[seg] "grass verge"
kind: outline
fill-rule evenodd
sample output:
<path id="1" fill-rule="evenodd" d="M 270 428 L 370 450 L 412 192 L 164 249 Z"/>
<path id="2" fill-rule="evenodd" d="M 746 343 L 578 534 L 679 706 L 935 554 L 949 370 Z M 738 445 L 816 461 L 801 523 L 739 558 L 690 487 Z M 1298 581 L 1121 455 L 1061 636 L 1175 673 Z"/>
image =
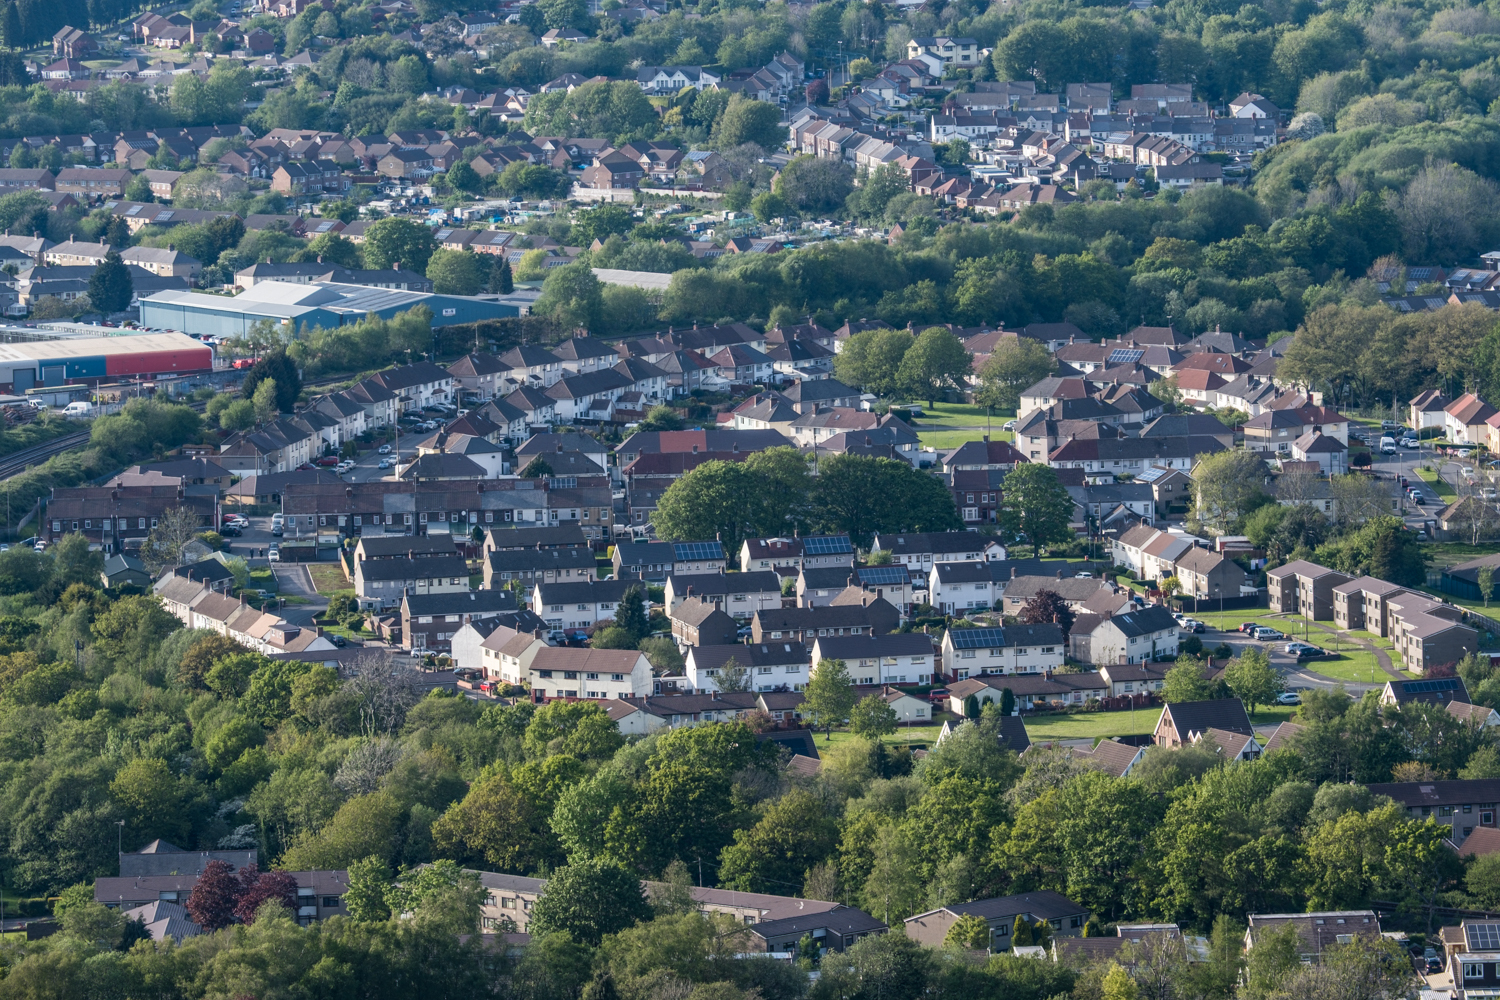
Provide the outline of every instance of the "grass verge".
<path id="1" fill-rule="evenodd" d="M 1456 498 L 1456 494 L 1452 486 L 1435 471 L 1419 467 L 1415 470 L 1418 478 L 1431 488 L 1436 496 L 1450 500 Z"/>
<path id="2" fill-rule="evenodd" d="M 1390 677 L 1379 665 L 1375 654 L 1371 651 L 1357 648 L 1347 649 L 1337 654 L 1337 659 L 1309 661 L 1301 665 L 1303 669 L 1334 680 L 1362 684 L 1382 684 Z M 1327 645 L 1320 644 L 1327 650 Z"/>

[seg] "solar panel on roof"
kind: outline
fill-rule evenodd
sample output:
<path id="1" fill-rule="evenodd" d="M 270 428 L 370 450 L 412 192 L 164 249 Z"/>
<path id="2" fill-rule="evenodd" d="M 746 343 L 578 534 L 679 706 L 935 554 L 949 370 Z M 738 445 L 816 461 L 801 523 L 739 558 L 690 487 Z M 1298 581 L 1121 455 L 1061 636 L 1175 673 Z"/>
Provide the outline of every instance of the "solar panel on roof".
<path id="1" fill-rule="evenodd" d="M 1165 474 L 1169 471 L 1158 467 L 1152 467 L 1135 476 L 1135 480 L 1139 482 L 1151 482 Z"/>
<path id="2" fill-rule="evenodd" d="M 908 571 L 905 567 L 889 566 L 880 566 L 858 569 L 858 576 L 862 583 L 880 585 L 894 585 L 906 583 L 909 578 Z"/>
<path id="3" fill-rule="evenodd" d="M 1500 924 L 1492 923 L 1466 923 L 1464 925 L 1469 948 L 1473 951 L 1487 951 L 1500 950 Z"/>
<path id="4" fill-rule="evenodd" d="M 1455 679 L 1441 679 L 1405 682 L 1402 689 L 1409 693 L 1435 692 L 1452 689 L 1455 685 Z"/>
<path id="5" fill-rule="evenodd" d="M 674 547 L 674 552 L 677 559 L 686 560 L 723 559 L 724 555 L 721 543 L 717 541 L 711 542 L 698 542 L 676 543 Z"/>
<path id="6" fill-rule="evenodd" d="M 1108 357 L 1108 363 L 1113 364 L 1127 364 L 1139 361 L 1143 356 L 1146 351 L 1139 349 L 1114 349 Z"/>
<path id="7" fill-rule="evenodd" d="M 976 629 L 952 629 L 947 633 L 952 639 L 954 648 L 961 649 L 1002 646 L 1005 644 L 1004 637 L 1004 629 L 996 628 L 978 628 Z"/>
<path id="8" fill-rule="evenodd" d="M 803 539 L 805 553 L 811 555 L 836 554 L 850 553 L 853 551 L 849 538 L 843 534 L 834 536 L 810 536 Z"/>

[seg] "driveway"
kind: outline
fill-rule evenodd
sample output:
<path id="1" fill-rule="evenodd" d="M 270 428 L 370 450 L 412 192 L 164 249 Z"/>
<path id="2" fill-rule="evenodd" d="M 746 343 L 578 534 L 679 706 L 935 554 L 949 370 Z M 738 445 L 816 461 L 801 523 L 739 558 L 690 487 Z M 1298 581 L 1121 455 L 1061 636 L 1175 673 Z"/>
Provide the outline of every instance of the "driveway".
<path id="1" fill-rule="evenodd" d="M 329 600 L 316 591 L 311 575 L 306 566 L 298 563 L 277 563 L 272 567 L 281 597 L 296 597 L 306 599 L 308 604 L 288 605 L 282 608 L 281 615 L 293 624 L 308 625 L 311 620 L 327 608 Z"/>

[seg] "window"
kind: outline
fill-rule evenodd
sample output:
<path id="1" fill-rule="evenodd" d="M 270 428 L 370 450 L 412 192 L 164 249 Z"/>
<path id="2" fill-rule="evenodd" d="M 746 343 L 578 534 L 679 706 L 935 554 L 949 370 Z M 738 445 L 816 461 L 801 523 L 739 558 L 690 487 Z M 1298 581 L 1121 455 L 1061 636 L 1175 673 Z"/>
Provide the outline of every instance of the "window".
<path id="1" fill-rule="evenodd" d="M 325 908 L 331 908 L 340 906 L 341 901 L 339 896 L 324 896 L 322 899 L 322 906 Z"/>
<path id="2" fill-rule="evenodd" d="M 1484 963 L 1463 963 L 1463 977 L 1466 979 L 1480 979 L 1484 977 Z"/>

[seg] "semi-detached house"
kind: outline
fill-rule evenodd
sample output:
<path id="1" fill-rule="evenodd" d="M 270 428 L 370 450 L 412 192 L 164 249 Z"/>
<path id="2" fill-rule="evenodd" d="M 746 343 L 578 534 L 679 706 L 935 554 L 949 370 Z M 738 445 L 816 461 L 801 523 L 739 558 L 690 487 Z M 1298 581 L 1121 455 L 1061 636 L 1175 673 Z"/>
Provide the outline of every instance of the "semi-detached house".
<path id="1" fill-rule="evenodd" d="M 885 550 L 891 552 L 892 562 L 907 566 L 915 575 L 919 572 L 925 575 L 934 563 L 988 560 L 1004 560 L 1006 553 L 1005 547 L 993 538 L 974 532 L 910 532 L 906 533 L 879 533 L 874 537 L 872 551 Z"/>
<path id="2" fill-rule="evenodd" d="M 614 579 L 563 583 L 536 583 L 532 591 L 532 610 L 545 620 L 554 633 L 566 631 L 591 633 L 599 623 L 613 620 L 625 593 L 631 586 L 639 586 L 639 581 Z M 647 603 L 643 596 L 643 606 Z"/>
<path id="3" fill-rule="evenodd" d="M 995 628 L 955 628 L 947 630 L 942 641 L 941 651 L 943 676 L 950 680 L 963 680 L 983 674 L 1003 675 L 1048 673 L 1062 668 L 1066 648 L 1065 637 L 1057 625 L 1056 624 L 1020 625 Z"/>
<path id="4" fill-rule="evenodd" d="M 843 660 L 854 685 L 892 684 L 927 684 L 933 682 L 937 660 L 930 637 L 924 633 L 887 633 L 880 635 L 833 637 L 819 637 L 813 641 L 812 653 L 813 673 L 823 660 Z"/>

